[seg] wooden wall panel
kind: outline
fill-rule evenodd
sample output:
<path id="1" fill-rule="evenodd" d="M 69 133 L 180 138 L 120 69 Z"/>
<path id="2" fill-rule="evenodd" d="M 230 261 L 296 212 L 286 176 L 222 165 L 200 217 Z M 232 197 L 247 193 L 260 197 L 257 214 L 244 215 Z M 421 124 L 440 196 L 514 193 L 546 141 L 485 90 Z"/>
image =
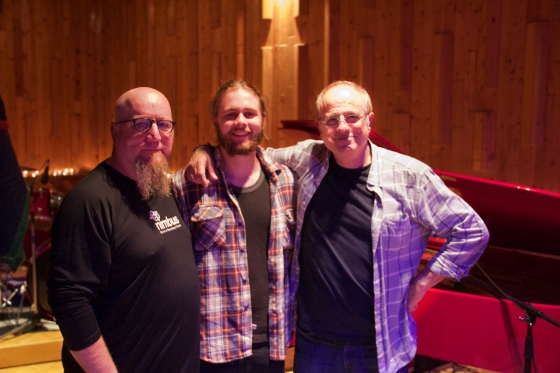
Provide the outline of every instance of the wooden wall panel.
<path id="1" fill-rule="evenodd" d="M 177 125 L 174 151 L 170 161 L 173 171 L 186 164 L 194 145 L 214 139 L 207 105 L 220 84 L 230 78 L 245 77 L 265 94 L 269 113 L 267 133 L 272 146 L 291 145 L 295 138 L 277 130 L 282 119 L 314 119 L 316 96 L 327 83 L 339 79 L 353 80 L 365 86 L 372 97 L 375 112 L 374 129 L 414 157 L 440 169 L 560 191 L 560 6 L 557 0 L 374 0 L 118 0 L 1 0 L 0 5 L 0 91 L 7 110 L 11 138 L 21 165 L 38 168 L 49 158 L 53 169 L 68 167 L 90 169 L 110 154 L 112 145 L 109 129 L 114 102 L 122 92 L 137 86 L 151 86 L 162 91 L 169 98 Z"/>

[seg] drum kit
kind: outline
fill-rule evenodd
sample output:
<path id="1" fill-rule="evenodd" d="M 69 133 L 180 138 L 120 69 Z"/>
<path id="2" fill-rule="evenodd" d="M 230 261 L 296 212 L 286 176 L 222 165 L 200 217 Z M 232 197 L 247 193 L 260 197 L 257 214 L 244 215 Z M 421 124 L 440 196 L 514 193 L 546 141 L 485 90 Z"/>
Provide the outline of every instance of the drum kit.
<path id="1" fill-rule="evenodd" d="M 15 328 L 0 336 L 0 340 L 5 335 L 18 333 L 30 324 L 37 326 L 45 319 L 49 321 L 53 320 L 52 312 L 47 300 L 47 287 L 46 282 L 48 274 L 51 245 L 50 230 L 55 216 L 62 200 L 62 194 L 52 189 L 42 187 L 34 188 L 39 176 L 39 171 L 31 173 L 30 181 L 27 185 L 30 202 L 29 206 L 27 230 L 23 239 L 23 246 L 25 258 L 21 266 L 15 272 L 11 272 L 9 268 L 3 267 L 0 280 L 1 289 L 1 309 L 9 314 L 9 318 Z M 31 315 L 26 323 L 20 324 L 20 320 L 25 298 L 30 302 Z M 46 160 L 40 182 L 47 185 L 48 179 L 48 160 Z M 37 247 L 36 242 L 40 243 Z"/>

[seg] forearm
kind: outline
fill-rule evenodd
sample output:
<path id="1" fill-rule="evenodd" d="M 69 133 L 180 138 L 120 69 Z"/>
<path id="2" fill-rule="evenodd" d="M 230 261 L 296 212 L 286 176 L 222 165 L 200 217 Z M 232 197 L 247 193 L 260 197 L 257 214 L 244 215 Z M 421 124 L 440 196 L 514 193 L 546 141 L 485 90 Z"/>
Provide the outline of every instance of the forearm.
<path id="1" fill-rule="evenodd" d="M 84 349 L 77 351 L 70 351 L 72 355 L 75 359 L 86 372 L 117 372 L 116 367 L 102 337 L 101 337 L 92 345 Z"/>
<path id="2" fill-rule="evenodd" d="M 428 290 L 440 282 L 446 277 L 435 273 L 431 271 L 428 267 L 426 267 L 414 277 L 409 287 L 408 300 L 408 308 L 411 312 L 415 309 Z"/>

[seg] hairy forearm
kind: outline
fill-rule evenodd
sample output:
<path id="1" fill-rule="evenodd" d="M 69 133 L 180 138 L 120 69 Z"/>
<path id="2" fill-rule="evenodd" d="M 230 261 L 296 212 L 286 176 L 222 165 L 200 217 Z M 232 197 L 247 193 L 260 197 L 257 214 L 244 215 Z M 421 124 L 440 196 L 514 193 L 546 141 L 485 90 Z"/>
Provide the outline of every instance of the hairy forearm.
<path id="1" fill-rule="evenodd" d="M 76 351 L 70 351 L 72 355 L 80 365 L 86 372 L 107 372 L 112 373 L 117 371 L 116 367 L 102 337 L 92 345 L 82 350 Z"/>

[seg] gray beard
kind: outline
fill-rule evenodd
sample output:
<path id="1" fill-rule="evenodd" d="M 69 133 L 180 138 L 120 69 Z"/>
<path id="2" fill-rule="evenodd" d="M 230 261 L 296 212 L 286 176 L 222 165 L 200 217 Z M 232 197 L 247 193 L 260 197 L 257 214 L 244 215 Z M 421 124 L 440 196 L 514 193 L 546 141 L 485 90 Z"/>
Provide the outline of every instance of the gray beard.
<path id="1" fill-rule="evenodd" d="M 152 162 L 151 160 L 137 159 L 136 163 L 137 185 L 143 200 L 148 200 L 157 195 L 165 196 L 169 196 L 171 192 L 170 185 L 170 180 L 167 175 L 170 172 L 168 163 L 166 159 L 164 159 L 159 162 Z"/>

